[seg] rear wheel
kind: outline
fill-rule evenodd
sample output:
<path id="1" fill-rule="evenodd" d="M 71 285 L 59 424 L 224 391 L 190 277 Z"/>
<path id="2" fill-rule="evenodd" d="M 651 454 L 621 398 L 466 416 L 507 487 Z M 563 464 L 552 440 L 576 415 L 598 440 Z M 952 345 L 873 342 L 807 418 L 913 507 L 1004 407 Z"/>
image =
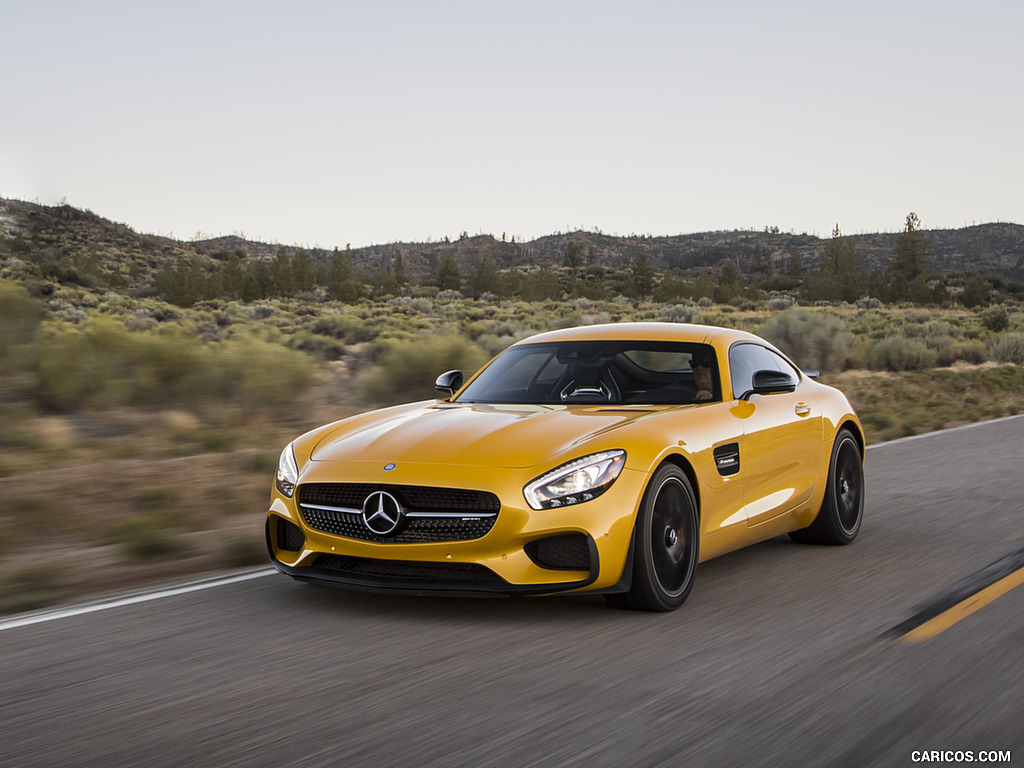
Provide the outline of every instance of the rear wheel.
<path id="1" fill-rule="evenodd" d="M 606 596 L 612 605 L 650 611 L 667 611 L 675 609 L 685 601 L 693 585 L 699 551 L 699 529 L 696 499 L 689 479 L 676 465 L 664 464 L 654 474 L 646 490 L 636 522 L 634 559 L 630 593 Z"/>
<path id="2" fill-rule="evenodd" d="M 843 428 L 837 435 L 831 455 L 829 473 L 824 501 L 817 517 L 809 527 L 789 533 L 792 540 L 802 543 L 842 545 L 851 543 L 858 535 L 862 519 L 864 503 L 864 484 L 863 457 L 859 444 L 849 430 Z"/>

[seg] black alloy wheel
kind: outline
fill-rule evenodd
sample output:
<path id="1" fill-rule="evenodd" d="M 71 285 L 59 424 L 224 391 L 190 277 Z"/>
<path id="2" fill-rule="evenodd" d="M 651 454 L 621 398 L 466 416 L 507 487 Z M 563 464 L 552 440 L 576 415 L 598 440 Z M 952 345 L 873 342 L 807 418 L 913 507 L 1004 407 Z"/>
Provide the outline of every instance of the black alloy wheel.
<path id="1" fill-rule="evenodd" d="M 847 433 L 840 445 L 836 456 L 835 479 L 830 491 L 833 495 L 833 503 L 836 510 L 838 521 L 844 533 L 852 539 L 856 536 L 860 526 L 863 504 L 863 468 L 859 448 L 853 438 Z"/>
<path id="2" fill-rule="evenodd" d="M 862 523 L 864 503 L 864 480 L 863 455 L 859 444 L 851 432 L 844 428 L 837 435 L 833 446 L 824 501 L 816 519 L 809 527 L 789 533 L 790 537 L 795 541 L 802 543 L 841 545 L 852 543 L 858 534 Z"/>
<path id="3" fill-rule="evenodd" d="M 654 474 L 646 490 L 636 522 L 635 535 L 636 548 L 634 556 L 631 588 L 629 594 L 608 596 L 609 602 L 616 606 L 651 611 L 668 611 L 679 607 L 686 599 L 692 587 L 699 555 L 699 528 L 696 498 L 689 479 L 681 469 L 673 464 L 663 464 Z"/>

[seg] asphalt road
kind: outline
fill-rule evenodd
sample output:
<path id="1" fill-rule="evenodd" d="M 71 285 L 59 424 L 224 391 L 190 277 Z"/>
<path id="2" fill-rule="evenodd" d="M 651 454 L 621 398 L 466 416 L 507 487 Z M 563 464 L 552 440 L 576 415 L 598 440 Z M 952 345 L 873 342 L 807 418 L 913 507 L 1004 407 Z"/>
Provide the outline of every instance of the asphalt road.
<path id="1" fill-rule="evenodd" d="M 914 765 L 917 751 L 1010 752 L 1012 762 L 1024 765 L 1024 589 L 1015 589 L 924 644 L 902 644 L 886 634 L 950 586 L 1024 546 L 1024 474 L 1019 467 L 1024 443 L 1024 417 L 874 447 L 867 454 L 867 514 L 859 541 L 847 548 L 800 546 L 781 538 L 701 565 L 690 600 L 678 612 L 654 615 L 613 610 L 598 597 L 484 600 L 374 596 L 303 585 L 262 569 L 246 580 L 24 625 L 0 620 L 0 766 L 346 766 L 899 766 Z"/>

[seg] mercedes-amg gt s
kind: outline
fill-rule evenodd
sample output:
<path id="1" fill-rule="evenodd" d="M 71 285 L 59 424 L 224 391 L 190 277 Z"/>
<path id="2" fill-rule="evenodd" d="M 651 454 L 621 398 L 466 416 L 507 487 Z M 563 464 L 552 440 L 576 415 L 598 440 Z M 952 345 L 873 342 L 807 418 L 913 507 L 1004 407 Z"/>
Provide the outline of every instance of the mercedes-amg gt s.
<path id="1" fill-rule="evenodd" d="M 801 542 L 848 545 L 859 534 L 864 504 L 864 430 L 845 396 L 799 368 L 773 345 L 751 334 L 725 328 L 669 323 L 622 323 L 575 328 L 539 334 L 512 345 L 464 382 L 462 372 L 450 371 L 437 378 L 440 398 L 370 412 L 320 427 L 296 439 L 282 452 L 266 521 L 267 543 L 274 566 L 287 575 L 360 589 L 426 594 L 505 594 L 599 593 L 618 606 L 659 611 L 676 609 L 690 593 L 698 562 L 784 533 Z"/>

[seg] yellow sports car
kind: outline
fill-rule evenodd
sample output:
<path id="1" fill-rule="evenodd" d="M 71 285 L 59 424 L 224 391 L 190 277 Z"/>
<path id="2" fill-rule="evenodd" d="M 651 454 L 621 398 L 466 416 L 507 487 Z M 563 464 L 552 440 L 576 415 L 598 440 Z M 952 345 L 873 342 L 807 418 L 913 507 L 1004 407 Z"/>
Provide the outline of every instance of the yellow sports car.
<path id="1" fill-rule="evenodd" d="M 547 594 L 570 591 L 603 594 L 615 606 L 658 611 L 675 609 L 691 591 L 698 562 L 784 533 L 801 542 L 847 545 L 859 534 L 864 503 L 863 428 L 845 396 L 799 368 L 771 344 L 751 334 L 725 328 L 667 323 L 625 323 L 574 328 L 539 334 L 512 345 L 464 383 L 461 371 L 449 371 L 436 380 L 443 398 L 378 410 L 317 428 L 293 441 L 281 454 L 266 525 L 268 551 L 277 570 L 298 579 L 331 582 L 355 589 L 450 594 Z"/>

